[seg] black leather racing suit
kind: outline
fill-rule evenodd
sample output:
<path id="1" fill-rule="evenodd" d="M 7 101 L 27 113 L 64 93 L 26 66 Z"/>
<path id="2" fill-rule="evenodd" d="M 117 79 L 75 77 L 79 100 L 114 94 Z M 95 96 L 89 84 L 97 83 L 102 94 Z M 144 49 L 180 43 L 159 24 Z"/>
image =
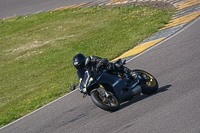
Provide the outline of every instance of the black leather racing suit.
<path id="1" fill-rule="evenodd" d="M 101 66 L 105 66 L 103 67 L 105 68 L 109 71 L 114 72 L 126 73 L 129 77 L 131 79 L 135 79 L 137 78 L 137 74 L 135 72 L 124 66 L 123 65 L 121 61 L 119 60 L 114 63 L 110 62 L 108 62 L 108 59 L 99 57 L 97 56 L 89 56 L 87 57 L 86 58 L 85 63 L 85 67 L 90 69 L 91 71 L 95 71 L 97 69 Z M 79 89 L 82 93 L 83 91 L 80 86 L 80 83 L 79 85 Z"/>
<path id="2" fill-rule="evenodd" d="M 85 64 L 87 64 L 86 67 L 90 66 L 90 68 L 92 71 L 98 68 L 103 65 L 108 71 L 116 72 L 125 73 L 131 77 L 129 78 L 131 78 L 135 79 L 136 77 L 134 76 L 136 76 L 135 72 L 124 66 L 121 61 L 118 61 L 114 63 L 110 62 L 108 62 L 108 59 L 99 57 L 97 56 L 89 56 L 86 58 L 86 62 L 89 62 Z"/>

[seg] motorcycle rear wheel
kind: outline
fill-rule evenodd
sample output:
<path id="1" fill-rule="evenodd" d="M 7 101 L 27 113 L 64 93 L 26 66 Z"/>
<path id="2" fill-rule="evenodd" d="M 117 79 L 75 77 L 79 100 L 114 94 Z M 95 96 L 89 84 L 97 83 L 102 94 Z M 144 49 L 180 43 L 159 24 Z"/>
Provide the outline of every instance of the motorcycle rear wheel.
<path id="1" fill-rule="evenodd" d="M 133 71 L 135 71 L 140 75 L 144 74 L 144 75 L 149 77 L 150 79 L 150 81 L 148 82 L 146 82 L 142 84 L 141 83 L 142 93 L 150 95 L 151 94 L 155 93 L 158 89 L 158 83 L 155 77 L 153 76 L 149 73 L 143 70 L 138 70 L 140 69 L 136 70 Z"/>
<path id="2" fill-rule="evenodd" d="M 111 96 L 108 98 L 104 96 L 96 90 L 91 93 L 91 98 L 94 104 L 100 108 L 104 110 L 113 112 L 119 109 L 120 107 L 120 105 L 116 97 L 115 96 Z"/>

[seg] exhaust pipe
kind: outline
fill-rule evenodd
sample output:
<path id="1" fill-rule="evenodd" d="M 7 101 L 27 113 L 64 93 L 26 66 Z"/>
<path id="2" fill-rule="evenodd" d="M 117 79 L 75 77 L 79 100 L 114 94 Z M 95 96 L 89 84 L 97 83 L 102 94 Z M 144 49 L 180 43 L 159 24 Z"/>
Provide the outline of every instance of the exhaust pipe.
<path id="1" fill-rule="evenodd" d="M 139 94 L 142 93 L 142 90 L 140 85 L 138 85 L 132 89 L 131 94 L 132 95 L 134 96 Z"/>

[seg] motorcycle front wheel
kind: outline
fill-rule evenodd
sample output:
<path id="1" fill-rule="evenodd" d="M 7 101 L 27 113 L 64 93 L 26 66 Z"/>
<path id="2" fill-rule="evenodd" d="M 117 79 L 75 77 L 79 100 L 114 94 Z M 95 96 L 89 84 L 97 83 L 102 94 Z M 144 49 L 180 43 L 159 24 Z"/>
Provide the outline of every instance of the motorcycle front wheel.
<path id="1" fill-rule="evenodd" d="M 104 110 L 113 112 L 114 111 L 118 110 L 120 107 L 120 105 L 116 97 L 114 96 L 106 97 L 104 96 L 96 90 L 91 93 L 91 98 L 94 104 L 100 108 Z"/>
<path id="2" fill-rule="evenodd" d="M 150 94 L 148 95 L 155 93 L 158 89 L 158 83 L 155 77 L 153 76 L 149 73 L 143 70 L 133 70 L 135 71 L 141 76 L 142 76 L 148 79 L 148 81 L 147 82 L 143 82 L 141 85 L 142 91 L 142 93 L 146 94 Z"/>

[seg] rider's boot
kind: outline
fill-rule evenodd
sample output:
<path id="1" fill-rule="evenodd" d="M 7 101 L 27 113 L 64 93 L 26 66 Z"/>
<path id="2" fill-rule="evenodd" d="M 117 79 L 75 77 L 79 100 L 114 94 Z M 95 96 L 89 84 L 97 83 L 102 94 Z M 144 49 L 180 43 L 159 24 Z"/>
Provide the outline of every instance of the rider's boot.
<path id="1" fill-rule="evenodd" d="M 137 78 L 137 73 L 135 71 L 131 70 L 128 68 L 127 67 L 123 67 L 123 72 L 126 73 L 131 80 L 136 80 Z"/>
<path id="2" fill-rule="evenodd" d="M 132 70 L 131 69 L 130 75 L 132 79 L 136 80 L 137 78 L 138 77 L 136 72 Z"/>
<path id="3" fill-rule="evenodd" d="M 128 82 L 125 84 L 130 85 L 131 85 L 133 81 L 134 83 L 137 79 L 137 73 L 135 71 L 131 70 L 126 67 L 123 69 L 126 71 L 124 71 L 128 76 Z"/>

